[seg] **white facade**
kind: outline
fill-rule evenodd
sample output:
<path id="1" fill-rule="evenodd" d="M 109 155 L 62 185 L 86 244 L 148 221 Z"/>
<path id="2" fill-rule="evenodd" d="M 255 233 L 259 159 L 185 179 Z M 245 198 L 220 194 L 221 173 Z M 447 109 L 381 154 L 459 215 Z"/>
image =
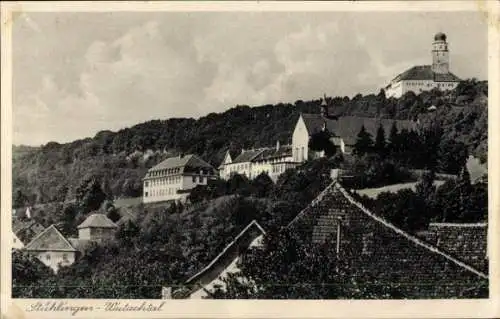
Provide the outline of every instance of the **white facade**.
<path id="1" fill-rule="evenodd" d="M 292 160 L 295 162 L 305 162 L 308 158 L 308 145 L 310 136 L 302 116 L 300 116 L 294 130 L 292 137 Z"/>
<path id="2" fill-rule="evenodd" d="M 385 89 L 385 93 L 387 98 L 392 97 L 398 98 L 402 96 L 407 92 L 412 91 L 417 94 L 437 88 L 442 91 L 451 90 L 456 88 L 460 82 L 436 82 L 432 80 L 403 80 L 393 83 Z"/>
<path id="3" fill-rule="evenodd" d="M 15 233 L 12 233 L 12 249 L 20 249 L 24 248 L 24 243 L 19 239 Z"/>
<path id="4" fill-rule="evenodd" d="M 44 264 L 52 269 L 56 274 L 61 266 L 69 266 L 75 262 L 75 252 L 63 251 L 42 251 L 38 252 L 31 252 Z"/>
<path id="5" fill-rule="evenodd" d="M 448 43 L 446 41 L 446 35 L 442 33 L 437 33 L 434 37 L 434 41 L 432 44 L 432 65 L 416 66 L 402 73 L 393 79 L 385 88 L 385 93 L 387 98 L 392 97 L 398 98 L 411 91 L 416 94 L 436 88 L 440 90 L 451 90 L 457 87 L 461 80 L 451 73 L 450 69 Z"/>
<path id="6" fill-rule="evenodd" d="M 243 175 L 250 179 L 254 179 L 259 175 L 263 173 L 267 174 L 274 182 L 286 169 L 295 167 L 298 163 L 295 162 L 290 151 L 290 146 L 286 146 L 280 147 L 279 143 L 277 143 L 276 148 L 263 148 L 255 150 L 244 150 L 233 162 L 227 154 L 224 161 L 219 168 L 220 177 L 226 180 L 230 179 L 232 175 L 236 174 Z"/>
<path id="7" fill-rule="evenodd" d="M 145 180 L 143 185 L 144 189 L 143 194 L 144 194 L 143 199 L 144 203 L 173 200 L 185 200 L 186 196 L 182 191 L 186 191 L 194 188 L 199 185 L 207 185 L 208 179 L 213 177 L 212 175 L 200 174 L 178 174 L 180 175 L 163 176 L 153 179 Z"/>
<path id="8" fill-rule="evenodd" d="M 165 162 L 174 163 L 175 167 L 165 166 L 160 166 L 163 162 L 152 168 L 143 180 L 143 202 L 147 203 L 176 200 L 181 201 L 186 200 L 190 190 L 199 185 L 206 185 L 210 179 L 218 178 L 214 168 L 199 158 L 193 155 L 187 155 L 186 158 L 182 157 L 168 158 Z"/>

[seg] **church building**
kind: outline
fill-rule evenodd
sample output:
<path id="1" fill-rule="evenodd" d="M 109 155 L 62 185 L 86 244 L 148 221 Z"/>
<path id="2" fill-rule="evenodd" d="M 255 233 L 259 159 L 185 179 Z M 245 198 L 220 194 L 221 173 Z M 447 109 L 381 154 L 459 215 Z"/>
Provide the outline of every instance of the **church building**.
<path id="1" fill-rule="evenodd" d="M 327 106 L 324 102 L 321 106 L 321 114 L 313 113 L 315 114 L 301 113 L 294 129 L 292 139 L 292 162 L 300 163 L 324 156 L 323 152 L 317 152 L 309 148 L 309 141 L 313 135 L 322 131 L 327 132 L 333 145 L 335 145 L 339 153 L 345 154 L 349 154 L 353 151 L 357 136 L 362 127 L 375 139 L 378 128 L 382 126 L 387 137 L 393 125 L 400 131 L 403 129 L 410 131 L 417 129 L 417 123 L 410 120 L 401 120 L 385 119 L 373 117 L 349 116 L 334 116 L 330 114 Z"/>
<path id="2" fill-rule="evenodd" d="M 428 65 L 414 66 L 395 77 L 385 88 L 385 93 L 387 98 L 392 97 L 398 98 L 402 96 L 407 92 L 412 91 L 417 94 L 424 91 L 428 91 L 437 88 L 444 91 L 455 89 L 462 80 L 450 72 L 449 52 L 447 38 L 444 33 L 437 33 L 434 37 L 434 41 L 432 45 L 432 65 Z"/>

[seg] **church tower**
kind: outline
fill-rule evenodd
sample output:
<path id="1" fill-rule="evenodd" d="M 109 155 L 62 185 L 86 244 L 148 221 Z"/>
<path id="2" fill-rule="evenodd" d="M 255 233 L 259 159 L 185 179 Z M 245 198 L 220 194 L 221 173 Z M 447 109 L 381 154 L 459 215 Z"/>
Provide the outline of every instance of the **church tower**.
<path id="1" fill-rule="evenodd" d="M 433 60 L 432 67 L 432 71 L 439 74 L 444 74 L 449 73 L 449 56 L 448 45 L 446 41 L 446 35 L 443 33 L 437 33 L 434 37 L 434 41 L 432 47 L 432 56 Z"/>

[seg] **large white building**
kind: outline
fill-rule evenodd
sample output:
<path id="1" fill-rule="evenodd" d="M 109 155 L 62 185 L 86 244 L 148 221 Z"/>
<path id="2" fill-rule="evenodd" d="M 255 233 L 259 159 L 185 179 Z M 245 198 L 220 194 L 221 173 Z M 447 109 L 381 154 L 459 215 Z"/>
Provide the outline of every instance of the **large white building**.
<path id="1" fill-rule="evenodd" d="M 407 92 L 412 91 L 417 94 L 424 91 L 428 91 L 437 88 L 441 90 L 453 90 L 462 80 L 450 72 L 449 53 L 446 35 L 442 33 L 436 33 L 432 47 L 432 65 L 413 66 L 413 67 L 396 76 L 385 88 L 386 97 L 394 97 L 399 98 Z"/>
<path id="2" fill-rule="evenodd" d="M 188 155 L 181 155 L 168 158 L 150 169 L 143 180 L 143 202 L 147 203 L 174 200 L 185 201 L 189 193 L 189 191 L 198 185 L 207 185 L 208 180 L 218 178 L 216 170 L 207 162 L 195 155 L 192 154 Z"/>
<path id="3" fill-rule="evenodd" d="M 243 150 L 233 161 L 229 152 L 227 152 L 223 161 L 219 168 L 220 178 L 227 180 L 233 175 L 236 174 L 244 175 L 250 179 L 256 178 L 259 174 L 264 173 L 268 174 L 273 181 L 276 181 L 280 175 L 290 168 L 294 168 L 298 164 L 292 157 L 292 145 L 280 145 L 278 141 L 275 147 L 271 147 L 247 150 Z"/>

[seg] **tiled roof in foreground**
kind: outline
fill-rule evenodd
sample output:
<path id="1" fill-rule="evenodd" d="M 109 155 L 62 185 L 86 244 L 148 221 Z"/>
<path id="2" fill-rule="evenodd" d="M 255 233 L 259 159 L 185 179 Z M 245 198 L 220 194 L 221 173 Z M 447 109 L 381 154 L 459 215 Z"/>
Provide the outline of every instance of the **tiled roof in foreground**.
<path id="1" fill-rule="evenodd" d="M 291 231 L 298 232 L 318 244 L 337 245 L 337 238 L 340 238 L 339 247 L 339 257 L 352 259 L 352 276 L 357 278 L 362 286 L 381 285 L 395 290 L 401 298 L 472 298 L 485 297 L 488 293 L 488 274 L 465 260 L 451 254 L 440 247 L 435 246 L 397 227 L 369 210 L 356 200 L 335 180 L 307 207 L 286 227 Z"/>

